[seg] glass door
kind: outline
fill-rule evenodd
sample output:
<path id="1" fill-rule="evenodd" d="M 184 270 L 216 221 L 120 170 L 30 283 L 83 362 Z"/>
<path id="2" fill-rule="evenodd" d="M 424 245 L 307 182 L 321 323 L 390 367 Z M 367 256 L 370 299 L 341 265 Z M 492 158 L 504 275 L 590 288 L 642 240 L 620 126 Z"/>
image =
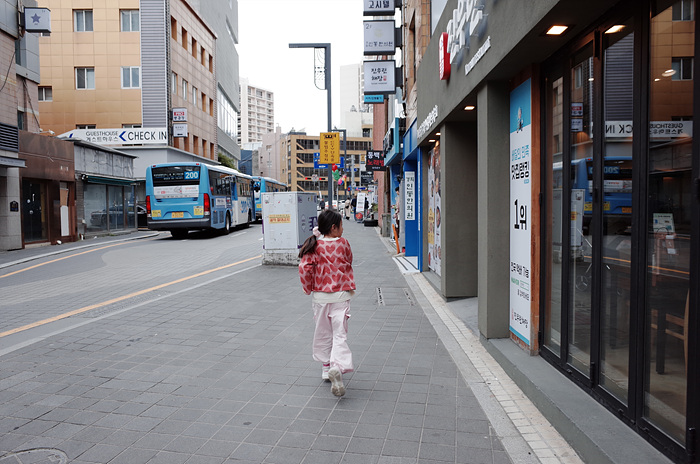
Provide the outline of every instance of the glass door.
<path id="1" fill-rule="evenodd" d="M 659 8 L 652 17 L 650 35 L 650 85 L 648 167 L 646 245 L 645 353 L 643 411 L 644 418 L 680 443 L 685 443 L 688 376 L 688 343 L 690 307 L 690 289 L 691 224 L 693 200 L 692 194 L 693 142 L 692 121 L 693 117 L 694 83 L 695 27 L 693 3 L 681 1 Z"/>

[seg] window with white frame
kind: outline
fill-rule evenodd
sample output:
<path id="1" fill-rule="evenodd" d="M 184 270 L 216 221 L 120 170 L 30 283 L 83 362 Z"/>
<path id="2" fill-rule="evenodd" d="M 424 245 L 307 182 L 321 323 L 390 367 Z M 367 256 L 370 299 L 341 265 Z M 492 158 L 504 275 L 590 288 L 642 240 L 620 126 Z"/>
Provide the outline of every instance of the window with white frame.
<path id="1" fill-rule="evenodd" d="M 186 102 L 188 99 L 188 83 L 184 78 L 182 81 L 182 97 Z"/>
<path id="2" fill-rule="evenodd" d="M 94 68 L 82 67 L 84 68 L 76 68 L 76 89 L 95 89 L 95 83 Z"/>
<path id="3" fill-rule="evenodd" d="M 176 95 L 177 93 L 177 74 L 174 72 L 172 72 L 171 77 L 171 88 L 172 93 Z"/>
<path id="4" fill-rule="evenodd" d="M 672 80 L 693 80 L 693 69 L 694 57 L 672 57 L 672 69 L 675 71 L 672 76 Z"/>
<path id="5" fill-rule="evenodd" d="M 196 107 L 198 107 L 197 103 L 198 89 L 194 86 L 192 86 L 192 104 Z"/>
<path id="6" fill-rule="evenodd" d="M 41 86 L 39 87 L 38 88 L 38 100 L 41 101 L 52 101 L 52 87 L 50 86 Z"/>
<path id="7" fill-rule="evenodd" d="M 137 32 L 140 30 L 139 15 L 139 10 L 120 10 L 121 22 L 121 31 L 126 32 Z"/>
<path id="8" fill-rule="evenodd" d="M 694 0 L 680 0 L 673 4 L 672 9 L 672 21 L 694 21 Z"/>
<path id="9" fill-rule="evenodd" d="M 122 72 L 122 88 L 127 89 L 136 88 L 140 88 L 140 67 L 136 66 L 131 67 L 127 66 L 121 68 Z"/>
<path id="10" fill-rule="evenodd" d="M 93 31 L 93 10 L 74 10 L 74 32 L 88 32 Z"/>

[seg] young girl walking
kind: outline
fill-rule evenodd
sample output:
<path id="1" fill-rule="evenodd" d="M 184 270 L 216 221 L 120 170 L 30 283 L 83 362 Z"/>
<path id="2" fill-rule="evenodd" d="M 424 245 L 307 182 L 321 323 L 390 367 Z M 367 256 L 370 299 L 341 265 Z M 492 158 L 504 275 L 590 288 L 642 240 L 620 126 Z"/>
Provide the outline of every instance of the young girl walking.
<path id="1" fill-rule="evenodd" d="M 311 295 L 315 326 L 313 345 L 313 359 L 322 363 L 322 379 L 331 380 L 331 392 L 336 396 L 342 396 L 346 393 L 341 374 L 353 371 L 352 354 L 347 344 L 347 321 L 350 316 L 349 312 L 350 300 L 354 294 L 355 286 L 352 266 L 353 256 L 349 242 L 343 237 L 343 220 L 340 214 L 332 210 L 323 210 L 318 217 L 318 227 L 313 228 L 313 235 L 308 238 L 302 246 L 299 253 L 300 258 L 299 273 L 304 293 Z"/>

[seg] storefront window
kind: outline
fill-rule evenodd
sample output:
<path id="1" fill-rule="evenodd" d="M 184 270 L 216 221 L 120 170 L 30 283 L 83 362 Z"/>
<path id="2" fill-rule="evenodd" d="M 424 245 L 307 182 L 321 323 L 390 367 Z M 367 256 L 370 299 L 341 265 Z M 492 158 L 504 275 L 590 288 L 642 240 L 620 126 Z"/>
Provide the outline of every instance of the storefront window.
<path id="1" fill-rule="evenodd" d="M 582 372 L 585 376 L 590 376 L 590 361 L 592 308 L 593 242 L 591 222 L 593 217 L 591 181 L 592 177 L 594 130 L 593 120 L 594 110 L 593 44 L 590 44 L 574 55 L 571 71 L 571 80 L 570 99 L 571 103 L 570 128 L 571 135 L 570 156 L 571 161 L 570 174 L 571 224 L 569 277 L 569 316 L 568 331 L 569 343 L 568 362 Z"/>
<path id="2" fill-rule="evenodd" d="M 648 165 L 647 225 L 646 320 L 645 332 L 646 346 L 644 413 L 648 420 L 681 443 L 685 441 L 688 344 L 691 207 L 692 121 L 694 96 L 692 75 L 675 65 L 677 56 L 694 56 L 694 21 L 688 21 L 688 14 L 682 14 L 668 2 L 663 2 L 667 9 L 657 12 L 651 21 L 650 68 L 650 123 Z"/>
<path id="3" fill-rule="evenodd" d="M 628 397 L 629 368 L 631 257 L 632 244 L 633 150 L 632 127 L 634 99 L 633 91 L 634 39 L 632 20 L 612 27 L 604 34 L 605 46 L 603 59 L 604 109 L 605 133 L 603 171 L 603 214 L 601 318 L 601 369 L 600 384 L 626 405 Z"/>
<path id="4" fill-rule="evenodd" d="M 564 90 L 562 77 L 548 78 L 546 84 L 547 92 L 546 97 L 547 111 L 546 128 L 547 132 L 546 153 L 547 160 L 546 164 L 547 174 L 552 186 L 548 191 L 549 216 L 547 220 L 547 234 L 546 253 L 549 266 L 546 294 L 550 297 L 545 299 L 545 314 L 544 345 L 557 355 L 561 356 L 562 272 L 562 234 L 564 223 L 563 219 L 562 200 L 563 196 L 562 147 L 561 142 L 563 134 L 563 94 Z"/>
<path id="5" fill-rule="evenodd" d="M 109 204 L 109 226 L 110 230 L 120 230 L 125 228 L 125 205 L 123 193 L 123 187 L 119 186 L 112 186 L 108 186 Z"/>
<path id="6" fill-rule="evenodd" d="M 89 232 L 95 232 L 106 231 L 108 226 L 106 210 L 107 200 L 107 194 L 105 185 L 95 184 L 88 183 L 85 187 L 84 196 L 84 216 L 86 223 L 86 230 Z"/>

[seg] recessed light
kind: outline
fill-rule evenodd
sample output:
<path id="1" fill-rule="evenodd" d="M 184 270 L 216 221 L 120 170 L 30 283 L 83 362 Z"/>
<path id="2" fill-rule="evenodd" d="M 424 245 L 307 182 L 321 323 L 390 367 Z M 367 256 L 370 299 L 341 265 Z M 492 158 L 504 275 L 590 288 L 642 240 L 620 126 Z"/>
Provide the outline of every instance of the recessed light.
<path id="1" fill-rule="evenodd" d="M 654 81 L 657 82 L 661 80 L 659 78 L 655 78 Z"/>
<path id="2" fill-rule="evenodd" d="M 613 25 L 615 26 L 611 26 L 607 31 L 606 29 L 605 34 L 611 34 L 619 32 L 626 26 L 622 25 Z"/>
<path id="3" fill-rule="evenodd" d="M 467 105 L 469 106 L 465 106 L 464 110 L 469 111 L 471 111 L 475 109 L 475 106 L 471 105 Z"/>
<path id="4" fill-rule="evenodd" d="M 428 139 L 429 143 L 433 143 L 437 141 L 434 139 L 429 139 L 429 141 Z"/>
<path id="5" fill-rule="evenodd" d="M 669 77 L 673 76 L 676 72 L 677 71 L 673 69 L 669 69 L 665 71 L 662 74 L 663 77 Z"/>
<path id="6" fill-rule="evenodd" d="M 591 76 L 588 80 L 589 82 L 593 82 L 594 80 L 593 76 L 592 78 Z"/>
<path id="7" fill-rule="evenodd" d="M 563 34 L 568 28 L 568 26 L 560 25 L 554 25 L 550 27 L 550 28 L 546 33 L 546 35 L 555 35 L 557 36 Z"/>

